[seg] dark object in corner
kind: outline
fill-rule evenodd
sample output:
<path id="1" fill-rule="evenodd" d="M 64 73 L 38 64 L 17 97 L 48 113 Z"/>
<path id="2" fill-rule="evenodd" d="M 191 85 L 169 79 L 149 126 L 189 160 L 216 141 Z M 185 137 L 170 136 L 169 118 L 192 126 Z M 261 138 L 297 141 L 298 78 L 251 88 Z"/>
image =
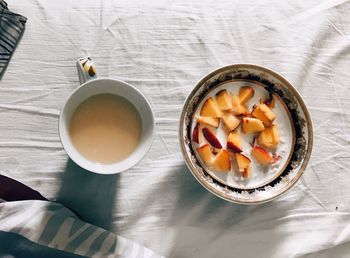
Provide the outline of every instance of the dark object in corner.
<path id="1" fill-rule="evenodd" d="M 5 1 L 0 0 L 0 81 L 6 68 L 17 45 L 24 31 L 25 25 L 27 18 L 21 15 L 14 13 L 9 10 Z"/>
<path id="2" fill-rule="evenodd" d="M 0 199 L 4 201 L 12 201 L 33 200 L 46 200 L 44 201 L 48 200 L 40 194 L 40 193 L 25 185 L 15 180 L 5 176 L 1 175 L 0 176 Z"/>

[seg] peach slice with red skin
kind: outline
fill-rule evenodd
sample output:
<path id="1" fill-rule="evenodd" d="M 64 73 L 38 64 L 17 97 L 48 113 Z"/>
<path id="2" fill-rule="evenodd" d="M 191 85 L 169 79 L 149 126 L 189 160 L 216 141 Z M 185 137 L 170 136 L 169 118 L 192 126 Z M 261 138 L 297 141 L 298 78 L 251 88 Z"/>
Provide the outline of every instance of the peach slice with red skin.
<path id="1" fill-rule="evenodd" d="M 232 109 L 232 102 L 230 93 L 225 89 L 220 91 L 216 94 L 216 101 L 220 110 L 223 111 L 227 111 Z"/>
<path id="2" fill-rule="evenodd" d="M 232 108 L 231 112 L 235 115 L 244 115 L 249 114 L 249 111 L 245 104 L 242 104 L 238 96 L 237 95 L 233 95 L 232 98 Z"/>
<path id="3" fill-rule="evenodd" d="M 228 137 L 227 142 L 227 149 L 228 149 L 234 152 L 242 152 L 242 140 L 240 135 L 239 132 L 238 132 L 234 131 L 236 132 L 231 132 Z"/>
<path id="4" fill-rule="evenodd" d="M 239 170 L 244 178 L 249 178 L 250 176 L 250 165 L 251 161 L 248 157 L 243 154 L 239 153 L 235 153 L 235 156 Z"/>
<path id="5" fill-rule="evenodd" d="M 262 103 L 263 103 L 271 109 L 275 107 L 275 98 L 271 92 L 269 92 L 268 98 L 262 101 Z"/>
<path id="6" fill-rule="evenodd" d="M 252 149 L 251 153 L 252 155 L 260 164 L 265 166 L 271 164 L 273 160 L 273 157 L 263 148 L 259 146 L 256 146 Z"/>
<path id="7" fill-rule="evenodd" d="M 221 149 L 217 154 L 213 160 L 211 167 L 212 169 L 218 172 L 227 172 L 231 170 L 231 165 L 230 154 L 227 150 L 223 149 Z"/>
<path id="8" fill-rule="evenodd" d="M 252 133 L 256 133 L 261 131 L 264 130 L 264 126 L 262 121 L 258 119 L 249 117 L 244 117 L 242 120 L 242 131 L 246 134 Z"/>
<path id="9" fill-rule="evenodd" d="M 221 112 L 217 104 L 213 98 L 211 97 L 204 102 L 204 103 L 201 109 L 200 114 L 201 116 L 208 117 L 218 118 L 221 117 Z"/>
<path id="10" fill-rule="evenodd" d="M 276 117 L 269 107 L 264 104 L 258 104 L 253 107 L 253 110 L 251 114 L 258 119 L 262 121 L 265 127 L 270 127 L 275 119 Z"/>
<path id="11" fill-rule="evenodd" d="M 238 95 L 241 103 L 245 103 L 249 100 L 254 96 L 254 92 L 255 92 L 253 88 L 249 86 L 245 86 L 240 88 L 239 93 Z"/>
<path id="12" fill-rule="evenodd" d="M 214 147 L 218 149 L 221 149 L 222 147 L 221 143 L 220 143 L 215 134 L 212 130 L 207 127 L 204 127 L 202 130 L 203 135 L 208 142 Z"/>
<path id="13" fill-rule="evenodd" d="M 212 164 L 213 160 L 213 155 L 209 144 L 205 144 L 197 148 L 197 152 L 201 159 L 204 164 L 209 167 Z"/>
<path id="14" fill-rule="evenodd" d="M 199 144 L 199 124 L 198 122 L 193 130 L 192 135 L 192 139 L 195 143 Z"/>
<path id="15" fill-rule="evenodd" d="M 226 114 L 223 114 L 221 119 L 222 119 L 223 126 L 224 126 L 226 130 L 230 132 L 234 130 L 238 127 L 240 123 L 240 119 L 239 119 L 235 116 L 229 113 L 224 113 Z"/>
<path id="16" fill-rule="evenodd" d="M 217 128 L 219 126 L 220 118 L 207 117 L 199 116 L 197 118 L 197 122 L 201 123 L 202 124 L 211 126 Z"/>

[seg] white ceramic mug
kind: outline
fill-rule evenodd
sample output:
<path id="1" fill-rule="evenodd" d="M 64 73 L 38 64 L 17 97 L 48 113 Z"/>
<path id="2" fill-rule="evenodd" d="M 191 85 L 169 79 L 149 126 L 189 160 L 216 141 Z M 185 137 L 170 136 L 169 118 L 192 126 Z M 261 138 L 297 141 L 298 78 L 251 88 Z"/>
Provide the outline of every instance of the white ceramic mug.
<path id="1" fill-rule="evenodd" d="M 62 144 L 69 157 L 77 164 L 83 168 L 90 171 L 101 174 L 115 174 L 126 170 L 130 168 L 140 161 L 150 149 L 153 139 L 155 126 L 153 113 L 150 104 L 142 93 L 133 86 L 123 81 L 112 79 L 96 79 L 96 71 L 91 58 L 81 58 L 77 63 L 79 78 L 82 85 L 72 92 L 65 103 L 59 117 L 59 133 Z M 70 121 L 75 111 L 80 104 L 87 99 L 95 95 L 106 93 L 118 95 L 123 97 L 130 101 L 136 108 L 141 118 L 142 126 L 141 140 L 137 148 L 125 159 L 116 163 L 108 164 L 100 164 L 90 161 L 80 154 L 73 144 L 70 138 L 69 131 Z"/>

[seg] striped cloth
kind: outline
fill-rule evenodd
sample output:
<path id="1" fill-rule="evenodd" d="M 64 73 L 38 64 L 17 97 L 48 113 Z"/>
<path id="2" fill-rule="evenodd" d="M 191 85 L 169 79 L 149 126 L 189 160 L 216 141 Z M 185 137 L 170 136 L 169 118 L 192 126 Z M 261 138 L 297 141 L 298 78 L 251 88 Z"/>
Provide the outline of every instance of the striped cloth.
<path id="1" fill-rule="evenodd" d="M 1 79 L 7 66 L 14 51 L 24 31 L 25 25 L 27 18 L 18 14 L 16 14 L 8 10 L 7 4 L 4 0 L 0 0 L 0 79 Z"/>
<path id="2" fill-rule="evenodd" d="M 79 257 L 109 257 L 132 258 L 162 258 L 149 249 L 125 238 L 116 235 L 111 232 L 82 221 L 71 211 L 60 204 L 41 200 L 25 200 L 23 201 L 4 202 L 0 203 L 0 257 L 70 257 L 74 258 Z"/>

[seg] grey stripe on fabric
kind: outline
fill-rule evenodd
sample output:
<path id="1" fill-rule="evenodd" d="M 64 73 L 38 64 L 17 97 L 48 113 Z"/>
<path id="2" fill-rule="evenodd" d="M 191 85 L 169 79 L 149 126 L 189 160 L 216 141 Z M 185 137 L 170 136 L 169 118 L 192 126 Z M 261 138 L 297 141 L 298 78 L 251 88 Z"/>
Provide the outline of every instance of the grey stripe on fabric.
<path id="1" fill-rule="evenodd" d="M 0 1 L 0 8 L 7 9 L 7 3 L 4 1 Z"/>
<path id="2" fill-rule="evenodd" d="M 4 37 L 1 37 L 3 35 L 0 35 L 0 40 L 0 44 L 4 46 L 12 52 L 14 49 L 14 45 L 12 44 L 11 43 L 9 40 Z"/>
<path id="3" fill-rule="evenodd" d="M 117 237 L 115 237 L 113 241 L 113 243 L 108 251 L 108 253 L 114 253 L 116 249 L 117 241 Z"/>
<path id="4" fill-rule="evenodd" d="M 81 244 L 92 234 L 97 230 L 96 226 L 91 225 L 88 227 L 75 238 L 68 244 L 64 250 L 70 252 L 74 252 L 80 245 Z"/>
<path id="5" fill-rule="evenodd" d="M 12 54 L 12 50 L 5 46 L 5 44 L 4 46 L 0 40 L 0 47 L 1 47 L 0 51 L 3 51 L 10 54 L 11 52 Z"/>
<path id="6" fill-rule="evenodd" d="M 16 27 L 13 22 L 5 17 L 2 17 L 0 25 L 2 29 L 6 29 L 11 31 L 9 32 L 15 36 L 13 37 L 17 37 L 16 38 L 20 35 L 21 31 L 21 29 L 20 27 Z"/>
<path id="7" fill-rule="evenodd" d="M 99 251 L 104 241 L 110 233 L 107 231 L 106 231 L 101 234 L 101 235 L 97 237 L 91 245 L 89 250 L 86 256 L 91 257 Z"/>
<path id="8" fill-rule="evenodd" d="M 47 224 L 40 237 L 39 238 L 38 242 L 46 245 L 52 241 L 52 240 L 56 235 L 59 229 L 65 220 L 66 218 L 58 216 L 52 216 L 47 223 Z"/>
<path id="9" fill-rule="evenodd" d="M 73 234 L 83 227 L 85 223 L 81 221 L 74 219 L 72 226 L 69 232 L 68 237 L 72 236 Z"/>
<path id="10" fill-rule="evenodd" d="M 9 43 L 10 44 L 12 45 L 10 46 L 15 46 L 16 42 L 16 40 L 15 36 L 10 33 L 9 34 L 9 30 L 1 29 L 0 32 L 0 38 L 5 41 Z"/>
<path id="11" fill-rule="evenodd" d="M 7 38 L 11 40 L 11 42 L 12 42 L 16 43 L 17 39 L 16 35 L 19 33 L 12 33 L 11 28 L 8 29 L 10 30 L 3 30 L 3 32 Z"/>
<path id="12" fill-rule="evenodd" d="M 1 79 L 7 66 L 16 47 L 24 31 L 24 29 L 27 18 L 18 14 L 13 13 L 9 10 L 6 1 L 0 0 L 0 57 L 4 57 L 0 59 L 0 79 Z"/>
<path id="13" fill-rule="evenodd" d="M 12 33 L 10 28 L 4 28 L 3 24 L 1 27 L 0 25 L 0 40 L 2 41 L 13 49 L 16 45 L 16 39 L 14 39 L 15 36 L 19 37 L 16 34 L 18 33 Z"/>
<path id="14" fill-rule="evenodd" d="M 2 20 L 4 22 L 8 24 L 8 25 L 19 33 L 21 33 L 21 32 L 23 28 L 22 23 L 13 19 L 10 19 L 10 15 L 5 14 Z M 14 16 L 13 18 L 15 18 Z"/>

